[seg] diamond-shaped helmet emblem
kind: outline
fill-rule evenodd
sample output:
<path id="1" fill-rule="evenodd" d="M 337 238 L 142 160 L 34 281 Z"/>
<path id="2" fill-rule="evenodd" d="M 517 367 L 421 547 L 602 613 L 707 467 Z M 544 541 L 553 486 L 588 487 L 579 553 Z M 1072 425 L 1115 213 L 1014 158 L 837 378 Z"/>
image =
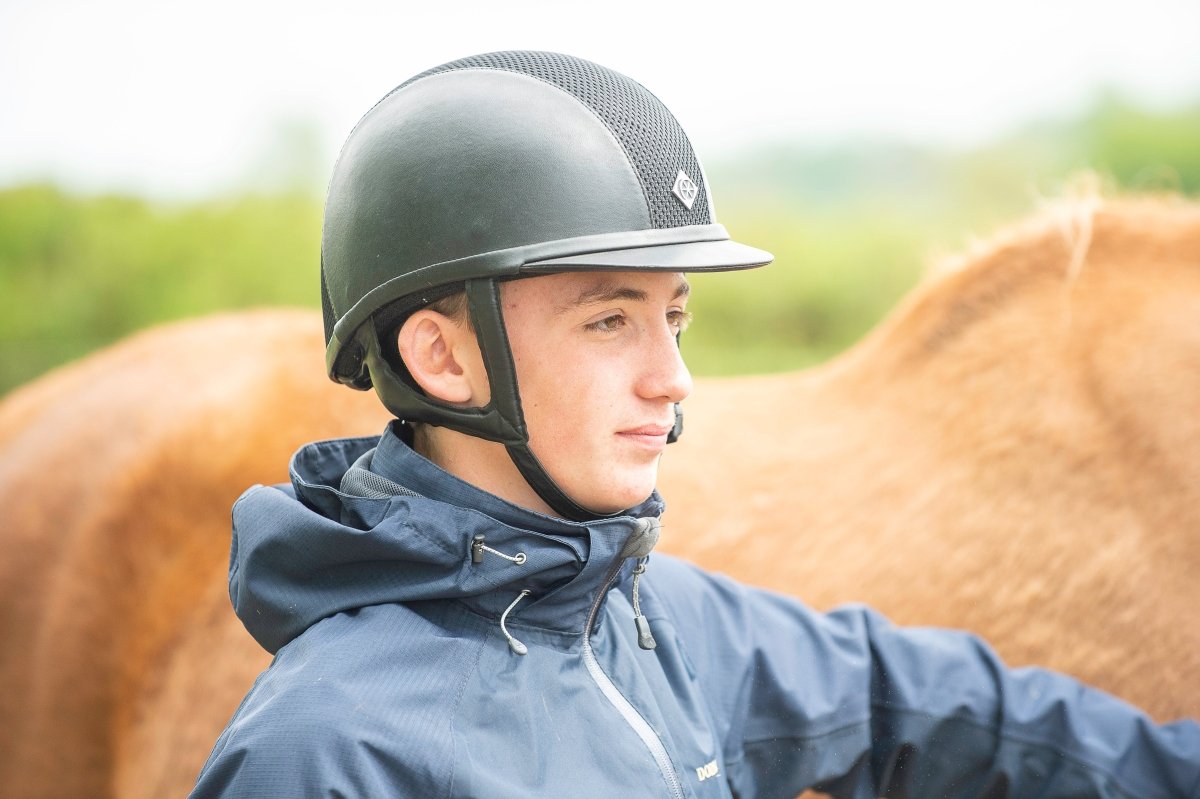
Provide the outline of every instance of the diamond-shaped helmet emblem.
<path id="1" fill-rule="evenodd" d="M 688 210 L 691 209 L 698 194 L 698 188 L 694 182 L 680 169 L 672 188 L 672 193 L 679 199 Z"/>

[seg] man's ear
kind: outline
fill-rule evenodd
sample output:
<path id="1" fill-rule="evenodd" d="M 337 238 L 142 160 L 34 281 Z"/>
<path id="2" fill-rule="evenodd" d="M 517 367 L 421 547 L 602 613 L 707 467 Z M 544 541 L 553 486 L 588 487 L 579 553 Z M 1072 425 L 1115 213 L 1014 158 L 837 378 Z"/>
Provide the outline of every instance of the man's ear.
<path id="1" fill-rule="evenodd" d="M 398 347 L 402 360 L 419 387 L 432 398 L 456 405 L 472 407 L 485 405 L 491 396 L 479 347 L 473 331 L 470 327 L 436 311 L 426 308 L 417 311 L 406 320 L 398 332 Z"/>

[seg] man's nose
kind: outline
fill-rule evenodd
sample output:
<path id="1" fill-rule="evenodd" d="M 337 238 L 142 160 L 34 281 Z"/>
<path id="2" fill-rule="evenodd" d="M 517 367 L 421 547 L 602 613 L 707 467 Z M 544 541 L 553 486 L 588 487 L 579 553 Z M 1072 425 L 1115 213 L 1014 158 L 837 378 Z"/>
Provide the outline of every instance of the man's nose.
<path id="1" fill-rule="evenodd" d="M 656 331 L 653 336 L 653 342 L 642 369 L 641 390 L 642 395 L 649 399 L 662 397 L 672 402 L 680 402 L 692 392 L 693 380 L 682 356 L 675 333 L 669 327 L 664 331 Z"/>

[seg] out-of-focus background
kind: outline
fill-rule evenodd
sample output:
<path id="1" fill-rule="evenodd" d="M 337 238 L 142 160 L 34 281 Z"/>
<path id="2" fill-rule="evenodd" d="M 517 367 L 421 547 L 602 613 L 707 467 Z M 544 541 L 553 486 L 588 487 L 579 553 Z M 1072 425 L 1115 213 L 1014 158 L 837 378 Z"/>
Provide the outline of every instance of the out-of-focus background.
<path id="1" fill-rule="evenodd" d="M 323 188 L 341 142 L 363 112 L 396 84 L 426 68 L 469 54 L 502 49 L 553 49 L 597 61 L 642 81 L 677 114 L 706 165 L 720 219 L 738 239 L 776 253 L 776 265 L 753 273 L 696 277 L 695 323 L 684 340 L 690 365 L 698 374 L 728 374 L 812 365 L 847 347 L 880 319 L 935 258 L 1032 211 L 1082 170 L 1092 170 L 1113 190 L 1200 192 L 1200 3 L 1190 0 L 1105 4 L 1087 0 L 1016 0 L 992 4 L 929 0 L 823 3 L 542 2 L 527 0 L 425 4 L 360 0 L 337 4 L 295 0 L 211 0 L 200 5 L 126 0 L 0 0 L 0 393 L 141 327 L 219 309 L 280 304 L 319 307 L 318 260 Z"/>

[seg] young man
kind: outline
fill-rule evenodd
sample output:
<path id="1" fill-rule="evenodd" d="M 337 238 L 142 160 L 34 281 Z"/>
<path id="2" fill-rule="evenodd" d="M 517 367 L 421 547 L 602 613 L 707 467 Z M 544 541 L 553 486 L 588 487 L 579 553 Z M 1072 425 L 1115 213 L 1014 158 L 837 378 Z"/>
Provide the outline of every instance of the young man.
<path id="1" fill-rule="evenodd" d="M 1189 721 L 1159 728 L 1128 706 L 1052 672 L 1006 669 L 978 639 L 957 632 L 897 629 L 865 608 L 817 614 L 795 601 L 743 587 L 666 557 L 649 558 L 663 505 L 654 490 L 659 457 L 681 427 L 677 409 L 692 387 L 676 341 L 687 321 L 688 271 L 751 268 L 769 263 L 769 254 L 732 242 L 713 218 L 707 184 L 685 135 L 661 103 L 637 83 L 594 64 L 555 53 L 508 52 L 466 58 L 418 75 L 381 100 L 350 134 L 330 184 L 322 252 L 329 374 L 343 383 L 374 390 L 397 417 L 380 438 L 315 443 L 295 454 L 291 486 L 252 488 L 235 506 L 231 594 L 246 627 L 276 657 L 231 720 L 200 776 L 193 796 L 634 797 L 792 797 L 811 785 L 838 796 L 1092 796 L 1148 799 L 1199 795 L 1200 728 Z"/>

